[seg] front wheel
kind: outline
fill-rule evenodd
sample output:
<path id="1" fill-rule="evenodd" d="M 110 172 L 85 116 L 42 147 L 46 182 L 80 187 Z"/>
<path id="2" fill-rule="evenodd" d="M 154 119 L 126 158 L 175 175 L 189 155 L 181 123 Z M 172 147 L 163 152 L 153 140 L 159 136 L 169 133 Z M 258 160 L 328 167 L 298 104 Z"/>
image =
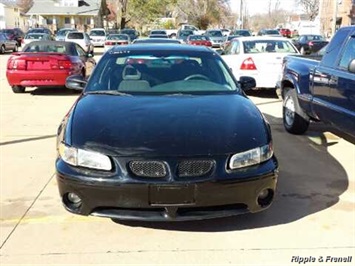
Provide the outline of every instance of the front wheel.
<path id="1" fill-rule="evenodd" d="M 14 93 L 24 93 L 25 91 L 25 87 L 21 86 L 14 85 L 16 86 L 12 86 L 12 89 Z"/>
<path id="2" fill-rule="evenodd" d="M 302 134 L 306 132 L 309 126 L 309 117 L 304 112 L 299 105 L 296 92 L 295 89 L 287 89 L 284 99 L 283 104 L 283 123 L 285 128 L 289 133 L 296 134 Z"/>
<path id="3" fill-rule="evenodd" d="M 5 52 L 5 47 L 3 44 L 0 48 L 0 54 L 4 54 Z"/>

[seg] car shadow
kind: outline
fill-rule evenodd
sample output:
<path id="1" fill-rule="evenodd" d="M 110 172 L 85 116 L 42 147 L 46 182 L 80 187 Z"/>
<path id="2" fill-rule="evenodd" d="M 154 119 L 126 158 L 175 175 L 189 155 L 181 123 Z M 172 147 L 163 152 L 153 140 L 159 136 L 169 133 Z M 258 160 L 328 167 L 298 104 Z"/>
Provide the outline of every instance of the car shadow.
<path id="1" fill-rule="evenodd" d="M 279 98 L 276 93 L 276 89 L 256 89 L 254 90 L 249 90 L 245 92 L 248 96 L 251 96 L 261 98 L 268 98 L 279 99 Z"/>
<path id="2" fill-rule="evenodd" d="M 32 94 L 30 95 L 37 96 L 63 96 L 74 95 L 78 95 L 82 92 L 69 89 L 63 86 L 64 87 L 44 87 L 26 88 L 26 89 L 25 93 Z"/>
<path id="3" fill-rule="evenodd" d="M 127 226 L 142 227 L 164 230 L 191 231 L 196 232 L 219 232 L 269 227 L 291 223 L 313 214 L 329 208 L 339 202 L 339 196 L 345 192 L 349 183 L 347 173 L 343 167 L 328 151 L 328 147 L 339 143 L 340 138 L 336 136 L 328 136 L 329 127 L 319 124 L 312 124 L 309 129 L 307 135 L 297 136 L 287 133 L 284 128 L 282 122 L 282 118 L 278 118 L 264 114 L 270 123 L 272 130 L 275 153 L 279 161 L 280 168 L 277 189 L 274 201 L 270 208 L 259 213 L 241 215 L 232 217 L 198 221 L 184 222 L 161 222 L 155 223 L 151 222 L 113 221 Z"/>

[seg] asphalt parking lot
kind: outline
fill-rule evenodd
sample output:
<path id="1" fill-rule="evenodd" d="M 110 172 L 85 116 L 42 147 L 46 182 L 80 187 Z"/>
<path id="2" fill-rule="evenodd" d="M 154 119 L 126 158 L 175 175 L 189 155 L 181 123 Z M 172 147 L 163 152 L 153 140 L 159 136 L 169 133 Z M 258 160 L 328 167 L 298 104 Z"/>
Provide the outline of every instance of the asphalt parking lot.
<path id="1" fill-rule="evenodd" d="M 306 135 L 296 136 L 286 133 L 282 126 L 281 102 L 273 92 L 254 91 L 248 94 L 270 122 L 273 133 L 275 151 L 280 163 L 279 181 L 275 201 L 269 209 L 261 213 L 244 215 L 230 218 L 191 222 L 168 223 L 118 222 L 103 218 L 76 216 L 64 210 L 60 200 L 55 178 L 55 138 L 58 124 L 79 95 L 62 88 L 30 88 L 23 94 L 14 94 L 7 82 L 5 74 L 6 62 L 10 54 L 0 55 L 0 240 L 0 265 L 17 264 L 134 264 L 229 264 L 252 265 L 355 265 L 355 140 L 348 137 L 322 124 L 312 124 Z"/>

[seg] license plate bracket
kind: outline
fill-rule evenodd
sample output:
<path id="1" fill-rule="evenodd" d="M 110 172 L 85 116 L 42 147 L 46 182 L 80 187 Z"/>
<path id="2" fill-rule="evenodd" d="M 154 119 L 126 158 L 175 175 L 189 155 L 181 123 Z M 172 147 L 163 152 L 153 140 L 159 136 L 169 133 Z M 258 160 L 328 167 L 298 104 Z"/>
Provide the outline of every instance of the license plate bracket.
<path id="1" fill-rule="evenodd" d="M 195 185 L 189 184 L 183 185 L 155 185 L 149 187 L 149 201 L 151 206 L 174 205 L 178 206 L 181 205 L 191 205 L 195 203 Z"/>

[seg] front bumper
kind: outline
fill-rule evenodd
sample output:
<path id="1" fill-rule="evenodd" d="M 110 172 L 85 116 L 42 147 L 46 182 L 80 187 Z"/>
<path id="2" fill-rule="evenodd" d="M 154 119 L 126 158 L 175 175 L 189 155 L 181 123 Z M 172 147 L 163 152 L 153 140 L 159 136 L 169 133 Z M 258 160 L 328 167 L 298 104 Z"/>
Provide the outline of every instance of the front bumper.
<path id="1" fill-rule="evenodd" d="M 198 220 L 231 216 L 250 212 L 254 213 L 268 208 L 272 202 L 276 187 L 278 173 L 277 162 L 275 157 L 267 162 L 272 169 L 262 173 L 241 179 L 237 178 L 225 180 L 219 180 L 214 177 L 210 180 L 202 180 L 194 182 L 177 181 L 160 183 L 156 182 L 144 182 L 140 180 L 135 182 L 106 178 L 93 178 L 69 176 L 58 169 L 65 169 L 61 160 L 57 160 L 57 181 L 61 198 L 65 208 L 69 211 L 76 214 L 106 217 L 124 220 L 165 221 L 177 221 Z M 268 190 L 270 194 L 270 201 L 264 205 L 258 201 L 258 197 L 263 190 Z M 80 197 L 81 201 L 80 206 L 71 204 L 68 200 L 68 193 L 74 193 Z"/>

